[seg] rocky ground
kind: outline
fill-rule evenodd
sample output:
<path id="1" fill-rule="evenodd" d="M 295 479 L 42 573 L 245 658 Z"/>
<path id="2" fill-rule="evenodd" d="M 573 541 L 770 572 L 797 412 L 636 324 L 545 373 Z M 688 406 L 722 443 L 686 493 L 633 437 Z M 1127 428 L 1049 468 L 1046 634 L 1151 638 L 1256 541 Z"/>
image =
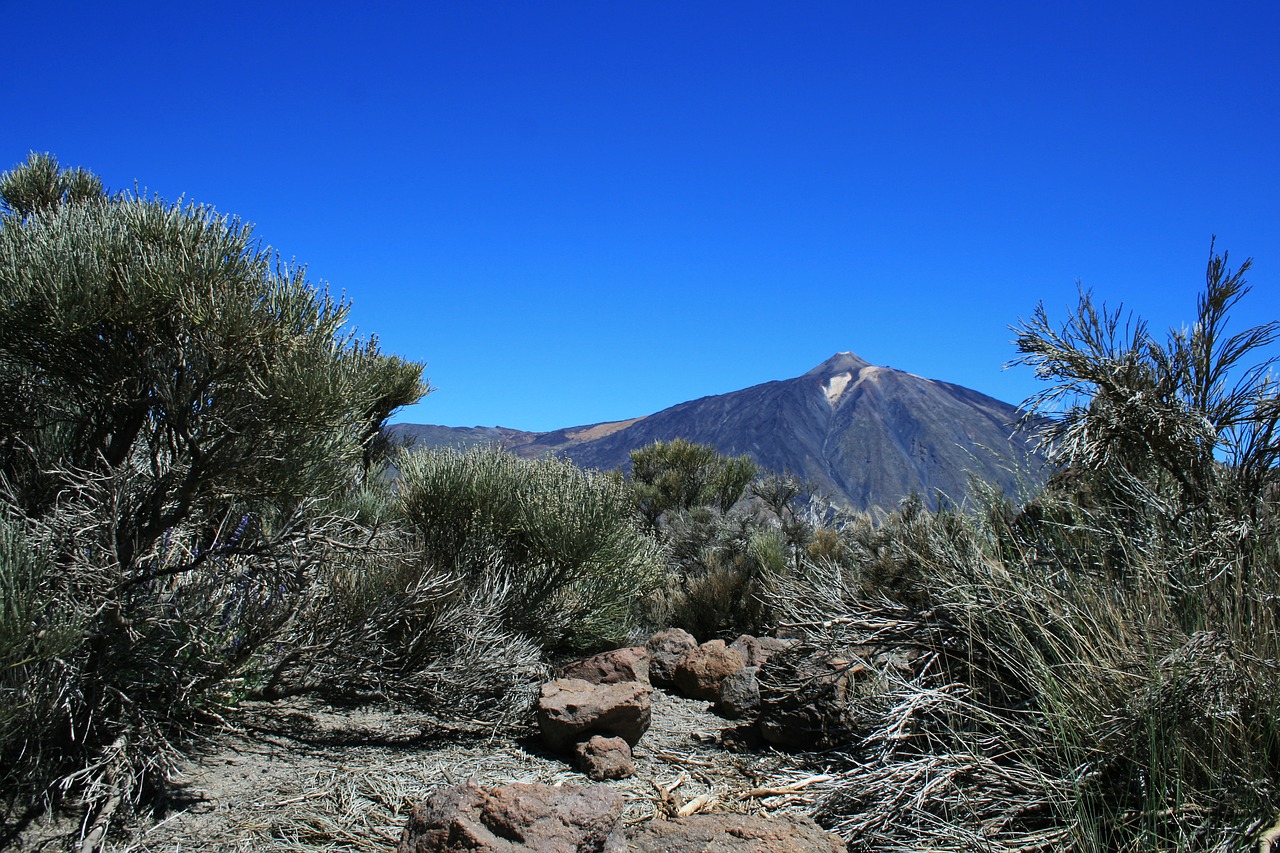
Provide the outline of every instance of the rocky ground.
<path id="1" fill-rule="evenodd" d="M 422 716 L 382 707 L 336 708 L 309 700 L 247 706 L 207 744 L 204 752 L 182 765 L 174 798 L 166 812 L 147 824 L 118 830 L 103 848 L 112 852 L 203 850 L 252 851 L 388 850 L 396 847 L 411 807 L 439 788 L 473 778 L 485 786 L 522 782 L 587 784 L 588 780 L 561 757 L 546 750 L 532 727 L 515 737 L 451 731 Z M 803 767 L 798 758 L 734 733 L 735 724 L 711 713 L 711 703 L 656 689 L 652 695 L 652 726 L 634 749 L 635 776 L 605 783 L 625 797 L 624 820 L 628 825 L 678 813 L 731 812 L 764 814 L 804 812 L 828 782 L 809 760 Z M 76 829 L 64 823 L 35 826 L 17 850 L 72 850 L 65 833 Z"/>

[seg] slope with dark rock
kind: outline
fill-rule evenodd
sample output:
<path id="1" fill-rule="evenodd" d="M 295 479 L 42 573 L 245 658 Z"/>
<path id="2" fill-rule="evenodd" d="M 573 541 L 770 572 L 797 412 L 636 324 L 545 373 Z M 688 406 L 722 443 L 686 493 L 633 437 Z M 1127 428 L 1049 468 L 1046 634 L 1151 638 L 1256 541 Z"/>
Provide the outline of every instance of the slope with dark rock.
<path id="1" fill-rule="evenodd" d="M 559 452 L 583 467 L 606 469 L 629 466 L 629 452 L 650 443 L 678 438 L 713 445 L 723 454 L 748 454 L 765 470 L 793 473 L 833 499 L 859 509 L 892 507 L 914 491 L 932 505 L 938 492 L 957 502 L 967 494 L 971 473 L 1015 493 L 1024 479 L 1035 482 L 1041 472 L 1029 438 L 1014 431 L 1021 412 L 1016 407 L 963 387 L 871 364 L 852 353 L 843 351 L 797 378 L 763 383 L 743 390 L 686 402 L 635 420 L 541 433 L 517 433 L 504 436 L 478 428 L 457 437 L 479 441 L 485 432 L 524 457 Z"/>
<path id="2" fill-rule="evenodd" d="M 1014 469 L 1033 470 L 1038 466 L 1027 438 L 1014 434 L 1020 412 L 1013 406 L 961 387 L 870 364 L 850 353 L 840 353 L 798 378 L 765 383 L 744 390 L 683 403 L 648 417 L 615 434 L 565 451 L 575 462 L 588 467 L 610 468 L 627 465 L 630 450 L 658 440 L 684 439 L 714 445 L 725 454 L 748 454 L 767 470 L 790 472 L 855 508 L 890 507 L 915 490 L 932 503 L 936 491 L 958 501 L 967 493 L 970 471 L 1013 492 L 1019 484 Z"/>

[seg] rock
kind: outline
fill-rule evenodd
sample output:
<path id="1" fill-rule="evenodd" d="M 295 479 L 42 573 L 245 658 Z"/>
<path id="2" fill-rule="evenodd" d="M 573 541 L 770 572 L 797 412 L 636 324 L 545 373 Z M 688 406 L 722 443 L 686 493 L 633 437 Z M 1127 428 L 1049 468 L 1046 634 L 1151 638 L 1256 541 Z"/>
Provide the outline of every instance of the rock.
<path id="1" fill-rule="evenodd" d="M 633 746 L 649 728 L 651 718 L 650 687 L 636 682 L 624 682 L 596 685 L 580 679 L 556 679 L 542 685 L 537 705 L 537 721 L 544 740 L 551 749 L 568 751 L 574 743 L 596 733 L 620 737 Z"/>
<path id="2" fill-rule="evenodd" d="M 567 664 L 561 671 L 561 677 L 581 679 L 594 684 L 625 682 L 629 681 L 645 683 L 649 682 L 649 652 L 643 647 L 629 647 L 600 653 L 588 658 Z"/>
<path id="3" fill-rule="evenodd" d="M 828 653 L 810 646 L 798 646 L 773 656 L 757 675 L 760 685 L 759 731 L 766 741 L 777 746 L 794 749 L 824 748 L 841 744 L 851 736 L 851 709 L 852 687 L 856 678 L 868 672 L 864 665 L 833 657 Z"/>
<path id="4" fill-rule="evenodd" d="M 770 637 L 754 637 L 743 633 L 728 647 L 739 653 L 743 658 L 746 666 L 762 666 L 772 654 L 794 645 L 795 641 Z"/>
<path id="5" fill-rule="evenodd" d="M 718 701 L 721 682 L 729 675 L 744 668 L 743 658 L 738 652 L 728 649 L 723 640 L 712 640 L 686 652 L 680 659 L 675 670 L 676 685 L 684 694 L 692 698 Z"/>
<path id="6" fill-rule="evenodd" d="M 649 681 L 656 687 L 675 687 L 675 667 L 683 655 L 688 651 L 697 647 L 697 640 L 685 630 L 678 628 L 672 628 L 655 633 L 645 644 L 650 655 L 649 670 Z"/>
<path id="7" fill-rule="evenodd" d="M 514 784 L 493 788 L 482 788 L 473 779 L 459 786 L 436 791 L 427 801 L 414 807 L 397 849 L 400 853 L 495 853 L 582 851 L 586 853 L 625 853 L 627 846 L 621 820 L 623 797 L 604 786 L 581 787 L 570 785 L 556 787 L 540 784 Z"/>
<path id="8" fill-rule="evenodd" d="M 760 690 L 757 676 L 760 666 L 748 666 L 727 676 L 721 684 L 719 699 L 715 710 L 725 717 L 736 719 L 749 715 L 760 706 Z"/>
<path id="9" fill-rule="evenodd" d="M 765 817 L 724 813 L 720 814 L 702 814 L 668 821 L 656 820 L 631 827 L 628 831 L 630 850 L 634 853 L 670 853 L 674 851 L 695 851 L 699 853 L 838 853 L 845 850 L 845 843 L 835 834 L 823 830 L 809 818 L 798 815 Z"/>
<path id="10" fill-rule="evenodd" d="M 594 781 L 627 778 L 636 774 L 630 747 L 625 740 L 619 737 L 607 737 L 600 735 L 595 735 L 588 740 L 578 743 L 574 750 L 577 768 Z"/>

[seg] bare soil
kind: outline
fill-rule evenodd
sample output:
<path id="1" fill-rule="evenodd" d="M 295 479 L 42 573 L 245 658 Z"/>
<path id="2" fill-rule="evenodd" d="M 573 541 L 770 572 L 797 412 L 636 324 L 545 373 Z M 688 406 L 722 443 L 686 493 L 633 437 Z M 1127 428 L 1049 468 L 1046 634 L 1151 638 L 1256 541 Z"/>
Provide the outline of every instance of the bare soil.
<path id="1" fill-rule="evenodd" d="M 107 851 L 367 851 L 395 849 L 410 808 L 438 788 L 474 778 L 485 786 L 524 782 L 592 784 L 563 758 L 543 749 L 532 727 L 499 734 L 482 730 L 458 731 L 443 727 L 433 718 L 380 706 L 336 707 L 311 700 L 246 706 L 198 754 L 181 765 L 168 806 L 152 819 L 114 828 L 103 849 Z M 691 811 L 806 812 L 827 784 L 812 763 L 754 742 L 737 724 L 710 713 L 710 703 L 654 690 L 652 726 L 634 750 L 637 774 L 629 779 L 602 783 L 621 791 L 627 803 L 623 819 L 630 824 Z M 77 825 L 63 818 L 34 826 L 17 850 L 76 850 Z"/>

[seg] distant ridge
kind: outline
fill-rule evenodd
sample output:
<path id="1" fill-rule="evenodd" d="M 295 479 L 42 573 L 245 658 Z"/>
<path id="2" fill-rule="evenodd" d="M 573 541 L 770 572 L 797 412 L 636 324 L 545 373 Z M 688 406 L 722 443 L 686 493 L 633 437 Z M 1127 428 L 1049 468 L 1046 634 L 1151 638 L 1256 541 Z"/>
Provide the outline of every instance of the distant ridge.
<path id="1" fill-rule="evenodd" d="M 762 383 L 742 390 L 681 403 L 651 415 L 631 420 L 536 433 L 500 428 L 456 428 L 403 424 L 389 428 L 395 438 L 432 446 L 498 443 L 525 457 L 558 453 L 585 467 L 608 469 L 629 466 L 629 452 L 658 440 L 679 438 L 713 445 L 724 454 L 748 454 L 767 470 L 793 472 L 834 500 L 856 509 L 891 508 L 913 491 L 933 505 L 936 492 L 960 503 L 968 493 L 970 472 L 1011 492 L 1041 478 L 1040 463 L 1029 438 L 1014 430 L 1022 414 L 1016 407 L 963 387 L 871 364 L 852 352 L 839 352 L 797 378 Z"/>

